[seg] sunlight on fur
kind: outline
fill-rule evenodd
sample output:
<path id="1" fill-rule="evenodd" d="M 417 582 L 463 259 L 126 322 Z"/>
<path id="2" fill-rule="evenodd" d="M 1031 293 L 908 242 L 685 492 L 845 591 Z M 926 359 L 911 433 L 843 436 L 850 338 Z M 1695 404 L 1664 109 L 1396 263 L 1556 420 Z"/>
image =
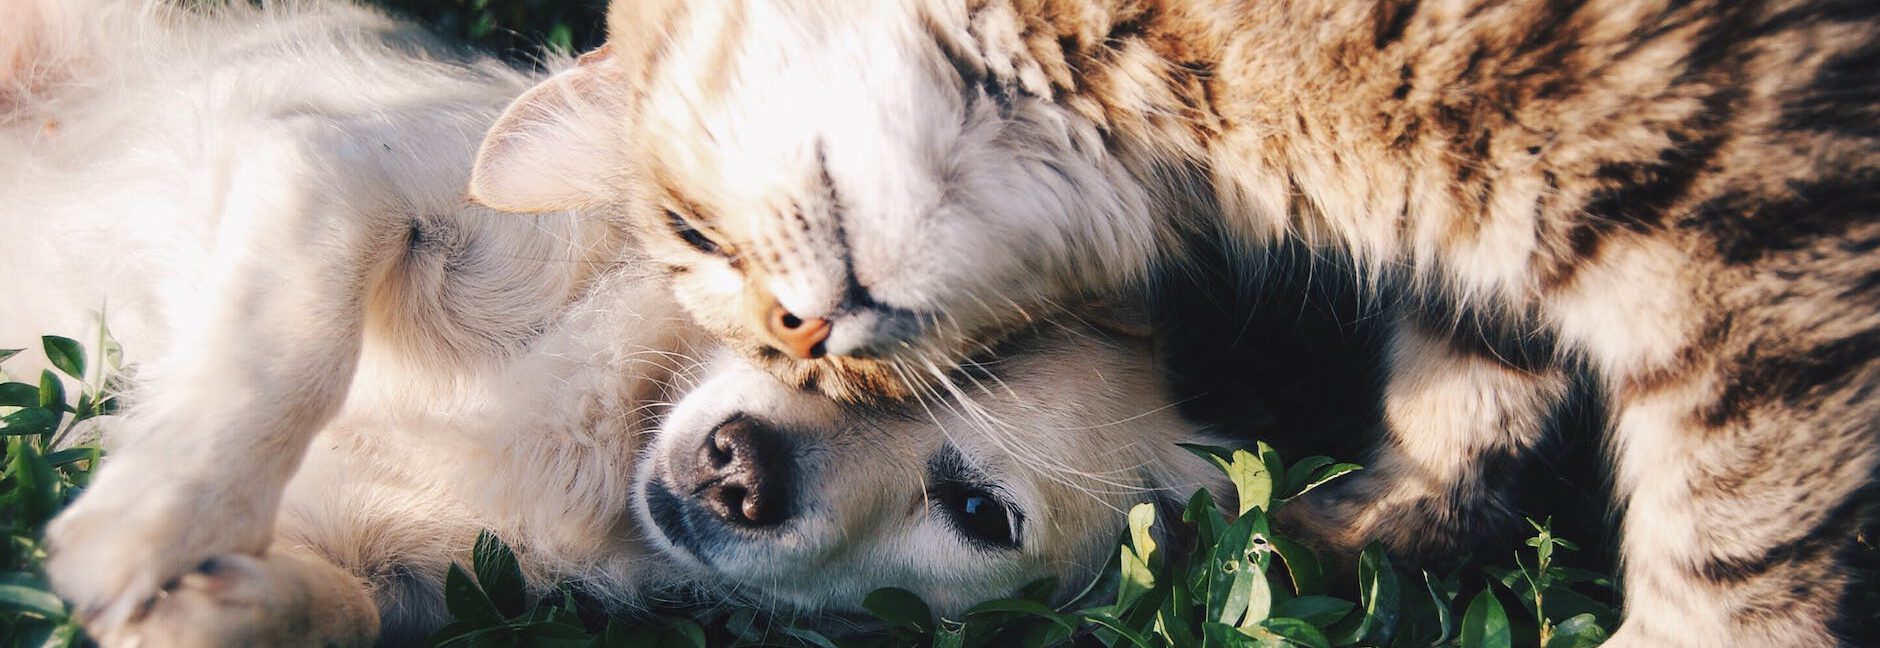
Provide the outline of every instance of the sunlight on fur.
<path id="1" fill-rule="evenodd" d="M 32 82 L 0 85 L 0 219 L 9 230 L 0 276 L 19 309 L 0 322 L 0 345 L 51 332 L 82 333 L 102 306 L 135 367 L 127 414 L 104 433 L 112 454 L 92 486 L 49 530 L 49 577 L 104 646 L 364 645 L 413 643 L 447 619 L 440 592 L 447 564 L 465 559 L 478 530 L 489 529 L 514 546 L 536 591 L 563 581 L 618 609 L 705 596 L 807 618 L 855 611 L 864 593 L 889 585 L 915 590 L 942 612 L 955 612 L 1047 576 L 1078 589 L 1110 558 L 1127 509 L 1138 502 L 1184 499 L 1199 486 L 1220 488 L 1218 471 L 1174 444 L 1209 440 L 1174 413 L 1145 339 L 1108 327 L 1041 319 L 1000 349 L 997 360 L 956 374 L 949 358 L 897 367 L 921 375 L 927 390 L 903 404 L 843 405 L 752 367 L 692 324 L 626 234 L 625 205 L 591 205 L 538 218 L 499 215 L 463 199 L 476 147 L 501 108 L 538 79 L 464 53 L 398 21 L 336 1 L 192 11 L 155 3 L 0 0 L 1 14 L 47 18 L 8 26 L 4 71 L 33 70 Z"/>

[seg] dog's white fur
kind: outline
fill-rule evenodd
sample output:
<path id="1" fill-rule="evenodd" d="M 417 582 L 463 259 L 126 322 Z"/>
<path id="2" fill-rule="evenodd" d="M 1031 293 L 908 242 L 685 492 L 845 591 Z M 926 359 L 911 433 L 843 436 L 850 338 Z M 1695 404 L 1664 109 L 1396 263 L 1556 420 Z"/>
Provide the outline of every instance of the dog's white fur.
<path id="1" fill-rule="evenodd" d="M 651 591 L 702 591 L 792 611 L 851 610 L 872 587 L 913 588 L 945 613 L 1049 575 L 1071 585 L 1101 565 L 1129 504 L 1219 483 L 1217 474 L 1172 443 L 1204 440 L 1169 409 L 1142 339 L 1106 337 L 1087 326 L 1044 327 L 1014 342 L 1006 359 L 900 411 L 843 406 L 792 388 L 714 348 L 676 309 L 612 217 L 574 212 L 527 220 L 470 206 L 461 195 L 479 139 L 500 108 L 535 80 L 484 58 L 459 54 L 411 26 L 344 3 L 294 3 L 193 12 L 155 3 L 0 0 L 0 16 L 33 16 L 0 32 L 0 222 L 6 224 L 0 278 L 14 307 L 0 323 L 0 346 L 24 346 L 41 332 L 86 332 L 102 306 L 135 365 L 127 415 L 109 429 L 110 458 L 92 486 L 50 529 L 48 575 L 106 645 L 366 645 L 383 629 L 393 643 L 441 622 L 441 574 L 485 527 L 515 545 L 533 585 L 570 580 L 610 603 L 629 605 Z M 643 499 L 649 486 L 672 478 L 670 463 L 735 415 L 759 420 L 787 435 L 801 483 L 791 518 L 767 534 L 734 537 L 701 554 L 679 548 L 651 522 Z M 990 549 L 967 540 L 932 500 L 932 461 L 954 453 L 1024 518 L 1019 549 Z"/>

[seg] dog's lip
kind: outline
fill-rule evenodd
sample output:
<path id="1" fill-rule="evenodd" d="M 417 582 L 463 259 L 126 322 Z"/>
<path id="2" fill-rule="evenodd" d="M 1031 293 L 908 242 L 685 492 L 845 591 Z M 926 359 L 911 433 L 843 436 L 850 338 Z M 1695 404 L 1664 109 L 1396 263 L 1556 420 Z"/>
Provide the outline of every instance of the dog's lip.
<path id="1" fill-rule="evenodd" d="M 643 497 L 646 516 L 651 522 L 652 530 L 673 553 L 681 554 L 692 561 L 709 568 L 712 564 L 685 514 L 683 500 L 660 479 L 654 478 L 646 484 Z"/>

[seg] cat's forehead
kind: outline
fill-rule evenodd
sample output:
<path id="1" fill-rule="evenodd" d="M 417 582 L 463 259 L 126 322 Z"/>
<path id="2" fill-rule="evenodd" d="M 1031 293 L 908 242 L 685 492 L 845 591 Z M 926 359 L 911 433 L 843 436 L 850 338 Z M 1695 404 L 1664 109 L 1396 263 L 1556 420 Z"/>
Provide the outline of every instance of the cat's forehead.
<path id="1" fill-rule="evenodd" d="M 738 185 L 762 185 L 765 178 L 807 174 L 828 155 L 887 157 L 918 149 L 933 115 L 958 113 L 958 87 L 942 82 L 931 44 L 918 34 L 890 27 L 910 21 L 877 3 L 859 3 L 851 12 L 817 11 L 779 3 L 740 3 L 734 8 L 706 2 L 678 24 L 645 96 L 640 125 L 660 163 L 684 180 L 699 175 L 734 194 Z"/>

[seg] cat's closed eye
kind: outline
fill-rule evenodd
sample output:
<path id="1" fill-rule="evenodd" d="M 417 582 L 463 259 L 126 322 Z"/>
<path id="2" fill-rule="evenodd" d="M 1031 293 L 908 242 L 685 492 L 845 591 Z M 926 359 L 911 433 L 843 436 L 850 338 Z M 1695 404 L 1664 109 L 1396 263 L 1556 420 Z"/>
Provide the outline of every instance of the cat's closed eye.
<path id="1" fill-rule="evenodd" d="M 717 255 L 728 255 L 724 248 L 709 237 L 688 219 L 676 211 L 668 209 L 666 213 L 669 225 L 675 234 L 688 245 L 703 253 Z"/>

